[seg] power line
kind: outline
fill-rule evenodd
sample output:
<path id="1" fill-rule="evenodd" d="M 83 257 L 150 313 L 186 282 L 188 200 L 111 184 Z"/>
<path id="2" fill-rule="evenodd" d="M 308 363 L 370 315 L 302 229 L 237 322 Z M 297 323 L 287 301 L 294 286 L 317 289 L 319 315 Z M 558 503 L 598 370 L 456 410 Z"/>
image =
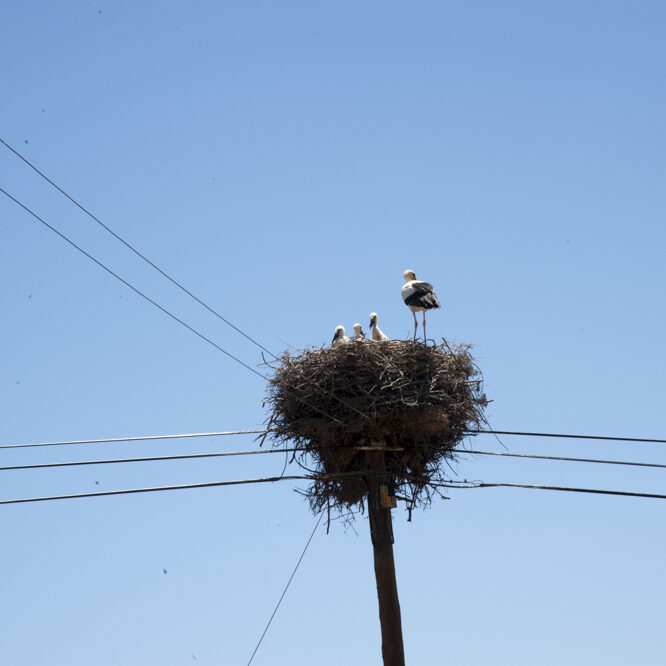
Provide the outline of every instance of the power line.
<path id="1" fill-rule="evenodd" d="M 450 481 L 445 483 L 440 483 L 432 484 L 441 487 L 467 489 L 505 487 L 514 488 L 547 490 L 556 491 L 621 496 L 647 498 L 660 499 L 666 499 L 666 495 L 658 494 L 610 490 L 570 487 L 526 484 L 507 483 L 467 482 L 457 482 Z M 463 484 L 468 483 L 468 485 Z"/>
<path id="2" fill-rule="evenodd" d="M 4 466 L 0 467 L 0 471 L 8 471 L 92 465 L 166 461 L 237 456 L 288 453 L 295 453 L 303 450 L 298 448 L 276 448 L 274 449 L 266 449 L 242 451 L 200 453 L 115 459 L 58 462 Z M 453 453 L 509 457 L 588 463 L 606 464 L 658 468 L 666 468 L 665 464 L 599 459 L 579 458 L 525 454 L 515 454 L 503 452 L 485 451 L 462 449 L 452 449 Z M 353 445 L 341 445 L 333 448 L 359 448 Z M 90 440 L 94 441 L 118 441 L 116 440 Z M 147 439 L 145 438 L 132 438 L 136 439 Z M 74 442 L 62 442 L 65 444 Z"/>
<path id="3" fill-rule="evenodd" d="M 506 483 L 483 483 L 478 486 L 482 488 L 493 487 L 509 487 L 558 491 L 597 494 L 647 498 L 666 499 L 666 495 L 662 494 L 643 493 L 623 491 L 569 487 Z"/>
<path id="4" fill-rule="evenodd" d="M 236 456 L 271 454 L 275 454 L 295 451 L 295 449 L 265 449 L 260 450 L 206 453 L 143 457 L 132 458 L 61 462 L 6 466 L 0 467 L 0 471 L 10 471 L 36 469 L 108 464 L 147 462 L 179 460 Z"/>
<path id="5" fill-rule="evenodd" d="M 135 254 L 166 278 L 172 283 L 214 315 L 254 344 L 271 355 L 277 360 L 277 356 L 227 319 L 195 295 L 140 252 L 127 241 L 105 224 L 91 212 L 76 200 L 49 178 L 25 157 L 0 137 L 0 142 L 31 168 L 45 180 L 109 233 L 123 244 Z"/>
<path id="6" fill-rule="evenodd" d="M 47 222 L 22 203 L 0 187 L 0 191 L 40 222 L 80 252 L 147 301 L 177 322 L 214 347 L 253 373 L 266 380 L 265 376 L 232 354 L 176 316 L 113 271 L 93 256 L 83 249 L 61 232 Z"/>
<path id="7" fill-rule="evenodd" d="M 210 437 L 247 434 L 264 434 L 268 431 L 263 430 L 244 430 L 217 432 L 164 435 L 141 436 L 117 438 L 94 439 L 82 440 L 63 441 L 17 444 L 0 445 L 0 449 L 54 446 L 100 443 L 105 443 L 158 440 L 187 438 Z"/>
<path id="8" fill-rule="evenodd" d="M 317 480 L 333 478 L 339 479 L 362 475 L 362 472 L 344 472 L 336 474 L 314 475 L 304 475 L 278 476 L 262 478 L 226 481 L 188 484 L 130 489 L 52 496 L 0 500 L 0 504 L 11 504 L 60 500 L 107 496 L 176 490 L 239 485 L 265 483 L 271 483 L 286 480 Z"/>
<path id="9" fill-rule="evenodd" d="M 624 437 L 593 435 L 567 434 L 553 433 L 531 432 L 504 431 L 496 430 L 468 430 L 467 434 L 495 434 L 540 437 L 565 438 L 595 440 L 623 441 L 632 442 L 661 443 L 666 443 L 666 439 L 652 439 L 646 438 Z"/>
<path id="10" fill-rule="evenodd" d="M 274 477 L 202 483 L 153 487 L 107 491 L 102 491 L 91 493 L 87 493 L 52 496 L 25 498 L 6 500 L 0 500 L 0 504 L 13 504 L 33 502 L 39 502 L 59 500 L 106 496 L 165 491 L 189 489 L 263 483 L 272 483 L 287 480 L 300 480 L 313 478 L 306 476 L 280 476 Z"/>
<path id="11" fill-rule="evenodd" d="M 202 488 L 278 482 L 288 480 L 314 480 L 324 478 L 339 478 L 363 475 L 360 471 L 330 475 L 319 476 L 309 475 L 296 475 L 214 482 L 128 489 L 64 495 L 0 500 L 0 505 L 38 502 L 106 496 Z M 666 495 L 613 490 L 512 483 L 478 482 L 448 480 L 444 482 L 433 482 L 433 486 L 457 489 L 468 489 L 502 487 L 559 491 L 646 498 L 666 499 Z"/>
<path id="12" fill-rule="evenodd" d="M 268 434 L 272 431 L 265 429 L 245 430 L 219 432 L 193 433 L 185 434 L 161 435 L 130 437 L 64 441 L 18 444 L 10 444 L 0 445 L 0 449 L 33 447 L 38 446 L 56 446 L 74 444 L 105 443 L 185 438 L 208 437 L 243 434 Z M 616 437 L 597 435 L 558 434 L 487 430 L 467 430 L 465 434 L 503 434 L 542 437 L 554 437 L 580 439 L 603 440 L 635 442 L 666 443 L 666 439 L 652 439 L 628 437 Z"/>
<path id="13" fill-rule="evenodd" d="M 467 453 L 477 455 L 499 456 L 520 458 L 535 459 L 576 462 L 620 465 L 659 468 L 666 468 L 666 464 L 649 463 L 613 460 L 565 457 L 551 456 L 528 454 L 523 454 L 500 452 L 480 451 L 461 449 L 453 449 L 457 453 Z"/>
<path id="14" fill-rule="evenodd" d="M 248 662 L 248 666 L 251 664 L 268 630 L 291 583 L 311 542 L 325 512 L 322 511 L 303 550 L 289 579 L 273 611 L 255 648 Z"/>

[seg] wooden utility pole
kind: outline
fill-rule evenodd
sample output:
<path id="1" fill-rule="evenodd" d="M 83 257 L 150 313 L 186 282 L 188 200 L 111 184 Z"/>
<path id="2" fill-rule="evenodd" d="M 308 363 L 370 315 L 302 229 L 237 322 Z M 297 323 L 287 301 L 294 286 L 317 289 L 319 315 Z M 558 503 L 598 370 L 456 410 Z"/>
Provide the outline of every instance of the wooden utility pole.
<path id="1" fill-rule="evenodd" d="M 395 498 L 390 496 L 385 464 L 384 451 L 387 443 L 383 440 L 372 442 L 372 447 L 367 452 L 369 470 L 367 475 L 368 491 L 368 505 L 371 536 L 374 554 L 374 565 L 377 588 L 381 629 L 383 662 L 384 666 L 404 666 L 405 662 L 401 623 L 401 618 L 394 564 L 391 507 L 395 505 Z"/>

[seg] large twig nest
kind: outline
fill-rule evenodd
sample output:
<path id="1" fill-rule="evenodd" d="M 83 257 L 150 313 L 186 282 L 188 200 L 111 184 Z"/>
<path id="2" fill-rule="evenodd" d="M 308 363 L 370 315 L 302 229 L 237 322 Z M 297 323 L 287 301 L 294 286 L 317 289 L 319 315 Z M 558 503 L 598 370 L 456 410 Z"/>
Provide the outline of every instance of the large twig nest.
<path id="1" fill-rule="evenodd" d="M 442 481 L 442 464 L 454 456 L 452 450 L 469 432 L 482 424 L 486 398 L 482 391 L 480 374 L 466 344 L 452 348 L 445 341 L 440 346 L 428 346 L 410 341 L 362 342 L 352 341 L 334 347 L 308 350 L 296 356 L 285 354 L 271 379 L 267 401 L 272 409 L 267 422 L 277 444 L 287 443 L 297 449 L 296 460 L 315 474 L 316 479 L 306 493 L 314 511 L 333 506 L 344 512 L 360 507 L 367 492 L 365 473 L 369 467 L 367 447 L 386 446 L 385 459 L 389 477 L 398 497 L 406 501 L 409 508 L 429 503 L 437 488 L 430 483 Z"/>

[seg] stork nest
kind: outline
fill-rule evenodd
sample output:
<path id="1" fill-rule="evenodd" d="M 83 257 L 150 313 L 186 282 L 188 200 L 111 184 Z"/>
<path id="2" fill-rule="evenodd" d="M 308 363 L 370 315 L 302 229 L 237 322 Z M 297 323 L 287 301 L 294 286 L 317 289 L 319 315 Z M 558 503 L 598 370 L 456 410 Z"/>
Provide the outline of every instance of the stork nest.
<path id="1" fill-rule="evenodd" d="M 297 450 L 292 458 L 314 476 L 313 484 L 304 492 L 314 512 L 334 508 L 346 517 L 363 508 L 367 492 L 367 472 L 376 462 L 376 448 L 382 448 L 390 487 L 398 499 L 405 501 L 408 509 L 430 504 L 444 478 L 442 465 L 455 458 L 454 447 L 484 422 L 483 411 L 488 402 L 482 390 L 482 377 L 469 351 L 470 345 L 450 346 L 445 340 L 441 345 L 429 346 L 410 341 L 393 340 L 384 342 L 352 341 L 329 348 L 310 349 L 295 356 L 285 353 L 270 382 L 266 402 L 271 409 L 267 424 L 276 446 L 286 445 Z"/>

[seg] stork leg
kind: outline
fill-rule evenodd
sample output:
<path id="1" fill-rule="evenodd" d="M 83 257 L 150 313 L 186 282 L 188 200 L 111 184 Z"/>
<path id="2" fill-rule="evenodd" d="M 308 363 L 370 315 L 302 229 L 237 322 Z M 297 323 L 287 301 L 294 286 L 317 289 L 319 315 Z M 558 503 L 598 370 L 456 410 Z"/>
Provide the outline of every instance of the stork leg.
<path id="1" fill-rule="evenodd" d="M 427 344 L 426 327 L 426 312 L 424 309 L 423 314 L 423 322 L 424 340 L 424 344 Z"/>
<path id="2" fill-rule="evenodd" d="M 415 324 L 414 333 L 414 341 L 416 340 L 417 328 L 418 324 L 415 312 L 413 310 L 412 312 L 414 319 Z"/>

